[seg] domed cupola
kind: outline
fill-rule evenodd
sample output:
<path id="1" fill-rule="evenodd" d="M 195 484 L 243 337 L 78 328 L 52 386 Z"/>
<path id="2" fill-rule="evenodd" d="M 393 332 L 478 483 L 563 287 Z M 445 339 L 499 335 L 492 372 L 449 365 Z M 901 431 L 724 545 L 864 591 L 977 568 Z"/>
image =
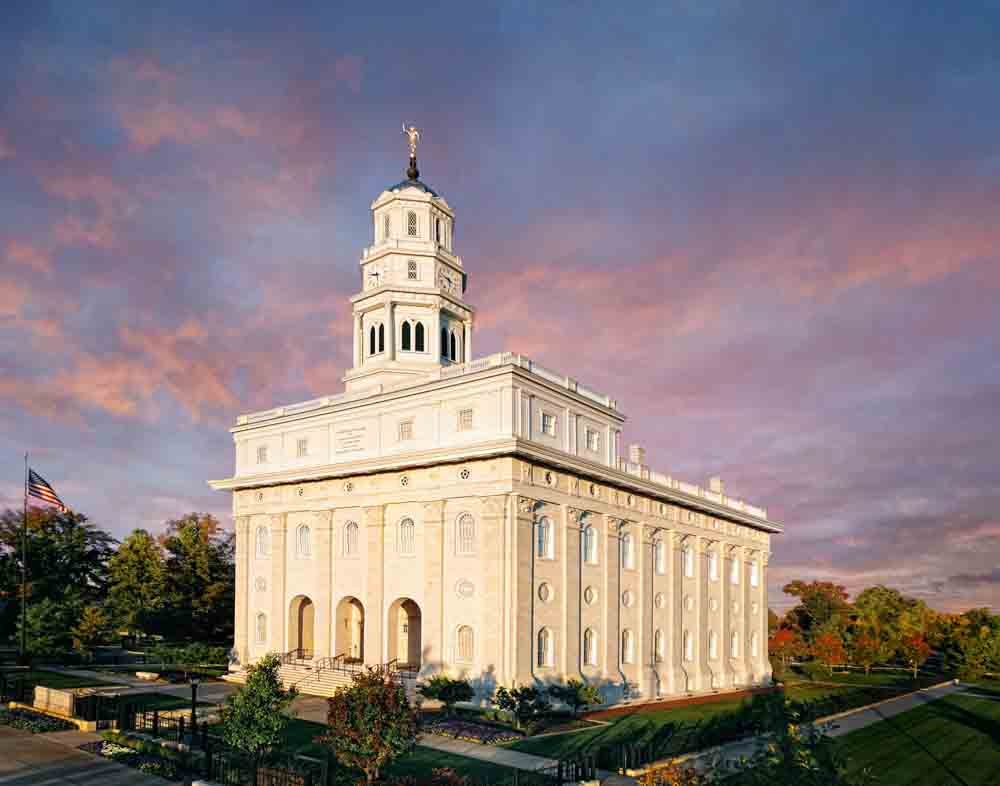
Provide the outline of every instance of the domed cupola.
<path id="1" fill-rule="evenodd" d="M 409 383 L 438 372 L 442 364 L 462 363 L 470 359 L 473 310 L 464 300 L 467 279 L 461 258 L 453 253 L 455 214 L 446 200 L 419 178 L 416 151 L 421 132 L 404 124 L 403 132 L 408 138 L 410 156 L 405 179 L 384 190 L 370 206 L 372 217 L 372 244 L 362 251 L 362 291 L 352 298 L 354 317 L 354 366 L 344 377 L 348 390 L 381 389 Z"/>

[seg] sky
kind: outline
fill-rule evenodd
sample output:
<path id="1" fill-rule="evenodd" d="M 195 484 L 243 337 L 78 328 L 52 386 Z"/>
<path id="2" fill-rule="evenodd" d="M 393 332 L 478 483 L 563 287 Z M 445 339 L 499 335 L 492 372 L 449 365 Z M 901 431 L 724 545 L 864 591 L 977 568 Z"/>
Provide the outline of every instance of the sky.
<path id="1" fill-rule="evenodd" d="M 421 128 L 420 172 L 457 212 L 455 246 L 469 272 L 468 298 L 477 308 L 475 352 L 516 351 L 617 398 L 627 416 L 625 442 L 641 441 L 653 468 L 696 483 L 721 474 L 728 492 L 765 506 L 786 532 L 773 538 L 768 592 L 774 608 L 790 605 L 780 586 L 794 578 L 834 580 L 853 591 L 884 582 L 946 611 L 1000 603 L 1000 14 L 999 3 L 842 2 L 464 3 L 57 2 L 5 0 L 0 29 L 0 507 L 20 507 L 24 452 L 69 504 L 118 537 L 197 509 L 231 522 L 229 498 L 205 484 L 233 473 L 231 426 L 238 413 L 338 392 L 351 357 L 349 296 L 360 289 L 359 253 L 370 240 L 369 204 L 407 167 L 403 120 Z"/>

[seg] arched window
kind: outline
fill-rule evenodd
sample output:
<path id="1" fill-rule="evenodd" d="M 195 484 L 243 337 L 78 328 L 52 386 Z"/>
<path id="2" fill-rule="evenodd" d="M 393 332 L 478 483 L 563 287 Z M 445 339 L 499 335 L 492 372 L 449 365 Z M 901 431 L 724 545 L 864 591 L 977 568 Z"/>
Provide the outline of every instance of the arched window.
<path id="1" fill-rule="evenodd" d="M 593 629 L 587 628 L 584 632 L 583 642 L 584 660 L 585 665 L 593 666 L 597 666 L 597 638 Z"/>
<path id="2" fill-rule="evenodd" d="M 738 558 L 734 555 L 730 567 L 730 580 L 733 585 L 738 584 L 739 582 L 740 571 Z"/>
<path id="3" fill-rule="evenodd" d="M 739 657 L 739 637 L 737 632 L 733 631 L 731 634 L 731 639 L 730 656 L 735 658 Z"/>
<path id="4" fill-rule="evenodd" d="M 456 652 L 456 661 L 469 663 L 473 661 L 474 655 L 474 634 L 473 630 L 470 626 L 464 625 L 458 628 L 456 636 L 457 643 Z"/>
<path id="5" fill-rule="evenodd" d="M 589 564 L 597 564 L 598 560 L 597 541 L 597 532 L 594 527 L 587 525 L 583 531 L 583 551 L 584 561 Z"/>
<path id="6" fill-rule="evenodd" d="M 690 546 L 686 546 L 683 551 L 683 561 L 684 575 L 689 578 L 694 577 L 694 555 L 693 550 Z"/>
<path id="7" fill-rule="evenodd" d="M 269 555 L 269 533 L 266 527 L 261 526 L 256 529 L 256 553 L 258 557 L 265 557 Z"/>
<path id="8" fill-rule="evenodd" d="M 384 324 L 380 324 L 378 330 L 378 352 L 384 352 L 385 348 L 385 328 Z"/>
<path id="9" fill-rule="evenodd" d="M 623 566 L 627 569 L 634 569 L 634 538 L 630 532 L 622 536 L 621 545 L 621 553 Z"/>
<path id="10" fill-rule="evenodd" d="M 465 513 L 458 517 L 456 524 L 457 544 L 457 554 L 468 555 L 475 553 L 475 520 L 471 514 Z"/>
<path id="11" fill-rule="evenodd" d="M 411 328 L 409 322 L 404 321 L 402 326 L 401 349 L 407 351 L 411 350 Z"/>
<path id="12" fill-rule="evenodd" d="M 755 658 L 758 657 L 758 644 L 759 640 L 757 632 L 753 632 L 750 637 L 750 650 L 751 656 Z"/>
<path id="13" fill-rule="evenodd" d="M 414 339 L 415 347 L 415 351 L 420 352 L 425 351 L 425 333 L 423 324 L 421 322 L 417 322 L 415 328 L 415 335 Z"/>
<path id="14" fill-rule="evenodd" d="M 626 629 L 622 631 L 622 663 L 634 663 L 634 652 L 635 648 L 634 643 L 634 635 L 630 629 Z"/>
<path id="15" fill-rule="evenodd" d="M 448 332 L 446 328 L 442 326 L 441 330 L 440 343 L 440 353 L 442 357 L 446 359 L 449 357 L 448 350 Z"/>
<path id="16" fill-rule="evenodd" d="M 683 639 L 684 659 L 689 662 L 694 660 L 694 645 L 693 638 L 690 631 L 685 630 L 683 634 Z"/>
<path id="17" fill-rule="evenodd" d="M 412 519 L 405 518 L 400 521 L 398 531 L 398 544 L 399 554 L 403 555 L 412 556 L 415 552 L 415 525 Z"/>
<path id="18" fill-rule="evenodd" d="M 369 354 L 372 355 L 376 354 L 376 329 L 373 324 L 370 329 L 369 342 Z"/>
<path id="19" fill-rule="evenodd" d="M 537 635 L 537 666 L 541 667 L 554 666 L 554 645 L 552 633 L 546 628 L 541 628 Z"/>
<path id="20" fill-rule="evenodd" d="M 309 526 L 305 525 L 298 526 L 296 537 L 296 550 L 297 556 L 304 557 L 309 557 L 311 554 L 311 532 Z"/>
<path id="21" fill-rule="evenodd" d="M 718 659 L 718 634 L 713 630 L 709 632 L 708 643 L 708 655 L 710 659 Z"/>
<path id="22" fill-rule="evenodd" d="M 713 581 L 717 581 L 719 577 L 719 557 L 717 552 L 713 551 L 708 554 L 709 570 L 709 578 Z"/>
<path id="23" fill-rule="evenodd" d="M 752 587 L 757 587 L 759 583 L 759 565 L 757 560 L 753 559 L 750 564 L 750 583 Z"/>
<path id="24" fill-rule="evenodd" d="M 450 359 L 457 362 L 456 336 L 453 330 L 450 335 Z"/>
<path id="25" fill-rule="evenodd" d="M 662 540 L 658 540 L 655 545 L 654 550 L 654 560 L 656 573 L 662 575 L 666 573 L 666 545 Z"/>
<path id="26" fill-rule="evenodd" d="M 355 556 L 358 551 L 358 546 L 359 534 L 357 522 L 350 521 L 345 524 L 343 535 L 343 554 L 346 556 Z"/>
<path id="27" fill-rule="evenodd" d="M 665 657 L 665 640 L 662 630 L 658 629 L 654 633 L 654 656 L 655 662 L 662 662 Z"/>
<path id="28" fill-rule="evenodd" d="M 548 518 L 544 517 L 539 520 L 537 527 L 537 557 L 545 559 L 550 559 L 554 558 L 554 535 L 551 522 Z"/>
<path id="29" fill-rule="evenodd" d="M 267 642 L 267 616 L 263 613 L 258 613 L 256 616 L 256 626 L 255 624 L 256 639 L 257 643 L 263 644 Z"/>

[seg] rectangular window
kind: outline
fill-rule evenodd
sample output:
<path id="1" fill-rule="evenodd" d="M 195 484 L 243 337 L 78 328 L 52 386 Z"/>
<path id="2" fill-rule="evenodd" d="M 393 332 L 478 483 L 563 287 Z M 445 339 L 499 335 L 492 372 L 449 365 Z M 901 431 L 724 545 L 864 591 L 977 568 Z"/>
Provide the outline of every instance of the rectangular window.
<path id="1" fill-rule="evenodd" d="M 469 408 L 465 409 L 459 410 L 458 415 L 458 422 L 457 427 L 459 431 L 470 431 L 473 427 L 473 410 Z"/>
<path id="2" fill-rule="evenodd" d="M 418 266 L 416 260 L 408 260 L 408 280 L 418 280 Z"/>
<path id="3" fill-rule="evenodd" d="M 413 420 L 403 420 L 398 423 L 398 440 L 401 441 L 409 440 L 413 439 Z"/>
<path id="4" fill-rule="evenodd" d="M 308 456 L 308 440 L 303 438 L 297 440 L 297 457 L 302 458 Z"/>
<path id="5" fill-rule="evenodd" d="M 390 216 L 388 213 L 384 215 L 383 222 L 383 239 L 388 240 L 390 236 Z"/>
<path id="6" fill-rule="evenodd" d="M 417 236 L 417 216 L 416 212 L 410 211 L 407 215 L 407 232 L 408 236 L 415 237 Z"/>
<path id="7" fill-rule="evenodd" d="M 542 413 L 541 420 L 541 426 L 543 433 L 554 437 L 556 433 L 556 416 L 548 413 Z"/>
<path id="8" fill-rule="evenodd" d="M 257 448 L 257 464 L 262 464 L 267 463 L 268 457 L 267 448 L 266 444 Z"/>
<path id="9" fill-rule="evenodd" d="M 592 452 L 599 452 L 600 448 L 600 436 L 598 431 L 589 428 L 586 431 L 586 441 L 587 449 Z"/>

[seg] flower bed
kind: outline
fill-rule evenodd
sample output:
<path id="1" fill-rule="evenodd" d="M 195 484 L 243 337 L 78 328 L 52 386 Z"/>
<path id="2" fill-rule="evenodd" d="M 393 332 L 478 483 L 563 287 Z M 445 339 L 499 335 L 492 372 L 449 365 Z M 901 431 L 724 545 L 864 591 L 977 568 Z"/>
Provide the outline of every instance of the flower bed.
<path id="1" fill-rule="evenodd" d="M 427 732 L 457 739 L 489 745 L 501 745 L 523 738 L 523 733 L 511 729 L 462 719 L 452 718 L 433 721 L 424 725 L 423 730 Z"/>
<path id="2" fill-rule="evenodd" d="M 23 709 L 8 710 L 0 708 L 0 725 L 5 725 L 28 731 L 32 733 L 42 733 L 76 729 L 75 725 L 65 720 Z"/>
<path id="3" fill-rule="evenodd" d="M 109 741 L 99 741 L 79 746 L 83 750 L 125 765 L 145 773 L 162 777 L 171 780 L 178 780 L 184 774 L 180 766 L 175 762 L 167 759 L 146 755 L 132 748 Z"/>

